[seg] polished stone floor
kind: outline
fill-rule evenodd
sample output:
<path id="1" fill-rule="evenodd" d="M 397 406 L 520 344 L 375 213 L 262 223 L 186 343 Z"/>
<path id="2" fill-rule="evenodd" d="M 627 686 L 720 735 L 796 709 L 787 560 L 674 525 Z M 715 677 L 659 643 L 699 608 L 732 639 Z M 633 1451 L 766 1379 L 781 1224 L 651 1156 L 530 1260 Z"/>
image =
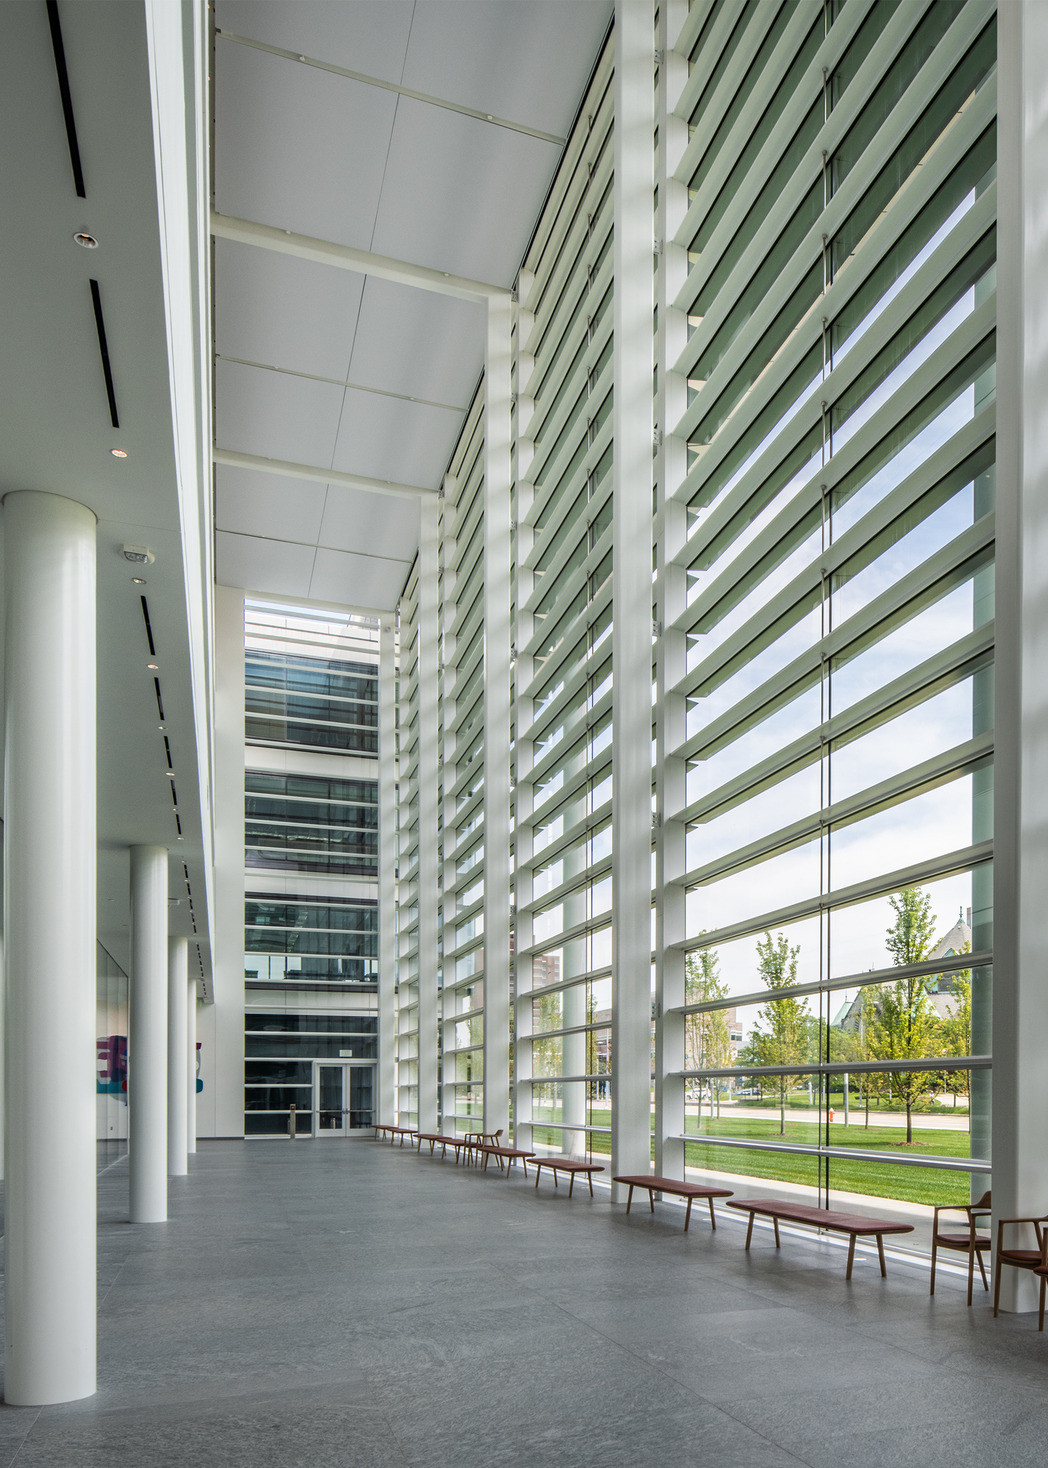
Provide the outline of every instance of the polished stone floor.
<path id="1" fill-rule="evenodd" d="M 714 1236 L 699 1215 L 684 1236 L 680 1211 L 668 1204 L 626 1216 L 603 1189 L 595 1198 L 470 1170 L 372 1142 L 202 1142 L 188 1178 L 173 1181 L 168 1225 L 128 1225 L 126 1161 L 100 1178 L 100 1391 L 89 1401 L 39 1410 L 0 1408 L 0 1465 L 32 1468 L 141 1468 L 188 1464 L 198 1468 L 456 1468 L 708 1465 L 712 1468 L 882 1468 L 1044 1465 L 1048 1459 L 1048 1337 L 1036 1334 L 1036 1316 L 993 1317 L 983 1295 L 969 1312 L 958 1275 L 946 1275 L 929 1301 L 926 1267 L 890 1259 L 887 1280 L 865 1256 L 846 1285 L 842 1249 L 812 1236 L 787 1238 L 779 1255 L 763 1232 L 746 1255 L 742 1223 L 726 1218 Z"/>

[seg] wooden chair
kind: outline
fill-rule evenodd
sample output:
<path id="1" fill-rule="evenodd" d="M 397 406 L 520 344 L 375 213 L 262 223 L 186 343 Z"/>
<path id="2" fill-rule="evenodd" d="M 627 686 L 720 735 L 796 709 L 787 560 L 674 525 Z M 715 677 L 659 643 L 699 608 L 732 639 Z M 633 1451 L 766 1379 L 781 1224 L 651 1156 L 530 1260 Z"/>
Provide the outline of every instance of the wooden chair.
<path id="1" fill-rule="evenodd" d="M 987 1191 L 976 1203 L 969 1205 L 939 1205 L 934 1208 L 932 1240 L 930 1295 L 934 1295 L 937 1254 L 939 1247 L 968 1254 L 968 1281 L 967 1304 L 971 1307 L 975 1263 L 978 1262 L 984 1288 L 988 1293 L 989 1285 L 981 1256 L 991 1248 L 991 1235 L 977 1231 L 977 1219 L 991 1215 L 991 1192 Z M 945 1232 L 940 1229 L 940 1215 L 949 1212 L 964 1213 L 969 1227 L 963 1232 Z"/>
<path id="2" fill-rule="evenodd" d="M 1048 1280 L 1042 1270 L 1048 1266 L 1048 1221 L 1048 1214 L 1040 1217 L 1011 1218 L 998 1220 L 995 1267 L 994 1306 L 993 1312 L 995 1319 L 998 1314 L 1002 1267 L 1006 1264 L 1016 1268 L 1034 1271 L 1040 1275 L 1039 1310 L 1039 1331 L 1043 1331 L 1044 1327 L 1046 1287 Z M 1004 1231 L 1007 1226 L 1032 1225 L 1037 1239 L 1037 1249 L 1004 1247 Z"/>
<path id="3" fill-rule="evenodd" d="M 479 1162 L 479 1148 L 485 1144 L 498 1145 L 504 1129 L 500 1128 L 493 1133 L 475 1132 L 469 1132 L 465 1133 L 466 1147 L 466 1162 Z"/>

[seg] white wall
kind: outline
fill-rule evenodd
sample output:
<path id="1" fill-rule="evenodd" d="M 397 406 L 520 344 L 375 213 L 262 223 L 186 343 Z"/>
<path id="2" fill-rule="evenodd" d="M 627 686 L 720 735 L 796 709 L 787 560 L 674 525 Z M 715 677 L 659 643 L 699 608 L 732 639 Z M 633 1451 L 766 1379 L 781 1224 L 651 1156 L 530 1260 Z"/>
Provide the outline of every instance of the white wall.
<path id="1" fill-rule="evenodd" d="M 214 1004 L 201 1006 L 197 1012 L 203 1088 L 197 1099 L 198 1137 L 242 1137 L 243 1129 L 244 981 L 243 977 L 244 875 L 244 592 L 218 585 L 215 589 L 215 664 L 216 676 L 214 762 L 215 773 L 214 812 L 215 886 Z"/>

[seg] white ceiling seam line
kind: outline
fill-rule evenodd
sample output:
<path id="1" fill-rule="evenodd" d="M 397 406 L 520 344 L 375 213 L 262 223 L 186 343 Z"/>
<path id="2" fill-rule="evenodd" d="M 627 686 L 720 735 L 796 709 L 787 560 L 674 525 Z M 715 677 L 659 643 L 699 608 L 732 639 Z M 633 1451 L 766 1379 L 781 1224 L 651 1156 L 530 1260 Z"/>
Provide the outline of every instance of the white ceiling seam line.
<path id="1" fill-rule="evenodd" d="M 345 380 L 285 367 L 224 354 L 216 351 L 214 360 L 294 377 L 307 381 L 316 381 L 354 391 L 367 393 L 464 415 L 469 405 L 444 403 L 386 389 L 371 386 L 350 380 Z"/>
<path id="2" fill-rule="evenodd" d="M 463 115 L 484 123 L 517 132 L 564 148 L 567 139 L 530 126 L 433 95 L 405 87 L 399 84 L 350 69 L 232 32 L 216 28 L 214 37 L 259 50 L 274 56 L 321 70 L 366 85 L 376 87 L 419 102 Z"/>
<path id="3" fill-rule="evenodd" d="M 292 545 L 316 552 L 329 551 L 337 555 L 346 555 L 386 562 L 391 566 L 410 566 L 413 562 L 413 557 L 384 555 L 371 551 L 355 551 L 309 541 L 305 542 L 293 540 L 284 537 L 264 535 L 259 532 L 220 528 L 218 534 L 256 541 L 263 541 L 282 546 Z M 311 575 L 315 574 L 315 561 Z"/>
<path id="4" fill-rule="evenodd" d="M 357 248 L 300 234 L 257 222 L 211 212 L 211 232 L 214 237 L 254 246 L 428 291 L 473 301 L 487 302 L 493 299 L 515 299 L 515 293 L 509 289 L 455 275 Z"/>
<path id="5" fill-rule="evenodd" d="M 248 453 L 224 449 L 216 446 L 212 452 L 213 464 L 268 473 L 279 476 L 406 498 L 422 499 L 439 494 L 439 489 L 393 482 L 356 475 L 333 469 L 264 457 Z"/>

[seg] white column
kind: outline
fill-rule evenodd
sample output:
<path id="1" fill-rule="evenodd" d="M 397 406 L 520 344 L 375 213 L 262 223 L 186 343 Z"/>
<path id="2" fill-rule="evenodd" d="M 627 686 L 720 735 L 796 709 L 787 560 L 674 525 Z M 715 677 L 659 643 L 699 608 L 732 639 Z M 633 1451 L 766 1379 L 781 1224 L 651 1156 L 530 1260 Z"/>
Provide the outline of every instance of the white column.
<path id="1" fill-rule="evenodd" d="M 641 1173 L 650 1171 L 651 858 L 652 708 L 651 704 L 653 363 L 654 16 L 651 0 L 615 0 L 615 70 L 613 520 L 614 529 L 613 736 L 612 1168 L 614 1172 Z"/>
<path id="2" fill-rule="evenodd" d="M 656 587 L 656 812 L 656 914 L 655 1173 L 664 1176 L 684 1177 L 684 1143 L 674 1139 L 684 1132 L 684 1083 L 679 1073 L 685 1062 L 685 1023 L 677 1010 L 685 999 L 685 959 L 677 944 L 685 937 L 684 890 L 670 884 L 685 868 L 685 828 L 678 815 L 686 804 L 685 763 L 675 752 L 685 738 L 685 700 L 670 691 L 686 670 L 685 636 L 673 624 L 686 608 L 685 570 L 672 559 L 686 544 L 685 510 L 671 498 L 686 474 L 686 444 L 672 432 L 687 407 L 686 380 L 672 369 L 687 341 L 686 315 L 673 305 L 688 273 L 686 250 L 672 242 L 688 208 L 687 188 L 672 176 L 688 141 L 687 124 L 671 110 L 688 78 L 687 58 L 672 49 L 688 11 L 686 0 L 662 0 L 659 13 L 658 174 L 659 181 L 657 298 L 658 304 L 656 421 L 661 431 L 656 457 L 656 529 L 658 576 Z"/>
<path id="3" fill-rule="evenodd" d="M 484 1130 L 509 1129 L 509 1066 L 511 967 L 511 689 L 512 683 L 511 582 L 511 402 L 512 302 L 508 295 L 489 300 L 484 389 L 484 865 Z"/>
<path id="4" fill-rule="evenodd" d="M 190 977 L 187 982 L 186 1041 L 187 1081 L 186 1097 L 187 1125 L 187 1151 L 189 1155 L 195 1154 L 197 1147 L 197 1092 L 196 1088 L 197 1076 L 197 982 L 195 978 Z"/>
<path id="5" fill-rule="evenodd" d="M 4 498 L 6 741 L 4 787 L 6 1002 L 6 1238 L 5 1401 L 14 1406 L 44 1405 L 92 1395 L 96 1385 L 95 1038 L 96 945 L 96 521 L 90 510 L 63 497 L 26 491 Z"/>
<path id="6" fill-rule="evenodd" d="M 396 996 L 397 968 L 396 957 L 397 843 L 396 640 L 392 616 L 387 614 L 380 623 L 379 694 L 379 939 L 378 1016 L 379 1020 L 377 1121 L 387 1124 L 396 1122 Z"/>
<path id="7" fill-rule="evenodd" d="M 1048 396 L 1048 224 L 1043 203 L 1048 196 L 1048 96 L 1043 61 L 1048 45 L 1048 10 L 1041 4 L 1024 0 L 999 7 L 998 273 L 996 706 L 996 738 L 992 1165 L 995 1214 L 1002 1217 L 1042 1215 L 1048 1207 L 1048 1159 L 1042 1113 L 1048 1078 L 1048 987 L 1044 980 L 1044 904 L 1048 883 L 1048 547 L 1048 424 L 1043 407 Z M 1025 1271 L 1005 1269 L 1002 1307 L 1029 1310 L 1037 1300 L 1033 1280 Z"/>
<path id="8" fill-rule="evenodd" d="M 188 1074 L 185 1058 L 185 1046 L 187 1042 L 188 967 L 188 941 L 186 937 L 170 937 L 168 943 L 168 1176 L 185 1176 L 188 1171 L 188 1110 L 186 1088 Z"/>
<path id="9" fill-rule="evenodd" d="M 418 921 L 419 943 L 418 976 L 418 1129 L 432 1132 L 437 1126 L 438 1096 L 438 913 L 440 870 L 438 851 L 439 778 L 438 741 L 439 705 L 439 504 L 432 497 L 421 504 L 419 597 L 418 604 L 419 635 L 418 682 L 419 718 L 419 796 Z"/>
<path id="10" fill-rule="evenodd" d="M 163 1222 L 167 1217 L 167 958 L 168 853 L 164 847 L 143 845 L 131 847 L 132 970 L 130 979 L 128 1076 L 129 1126 L 130 1218 L 133 1223 Z"/>
<path id="11" fill-rule="evenodd" d="M 514 863 L 515 910 L 514 917 L 515 940 L 513 1014 L 513 1090 L 515 1146 L 530 1149 L 533 1140 L 532 1119 L 532 959 L 518 956 L 532 944 L 534 928 L 530 907 L 535 892 L 530 864 L 535 851 L 531 818 L 535 799 L 531 776 L 534 760 L 534 744 L 530 737 L 534 702 L 524 695 L 534 676 L 534 659 L 526 654 L 534 628 L 534 618 L 523 610 L 534 587 L 534 572 L 524 564 L 534 545 L 534 529 L 525 522 L 535 494 L 529 477 L 534 454 L 534 442 L 525 436 L 534 410 L 534 399 L 525 392 L 534 368 L 534 356 L 526 350 L 536 318 L 529 308 L 535 278 L 531 271 L 521 270 L 517 280 L 518 294 L 515 341 L 516 414 L 513 471 L 515 479 L 515 638 L 518 652 L 513 669 L 513 699 L 515 720 Z"/>

